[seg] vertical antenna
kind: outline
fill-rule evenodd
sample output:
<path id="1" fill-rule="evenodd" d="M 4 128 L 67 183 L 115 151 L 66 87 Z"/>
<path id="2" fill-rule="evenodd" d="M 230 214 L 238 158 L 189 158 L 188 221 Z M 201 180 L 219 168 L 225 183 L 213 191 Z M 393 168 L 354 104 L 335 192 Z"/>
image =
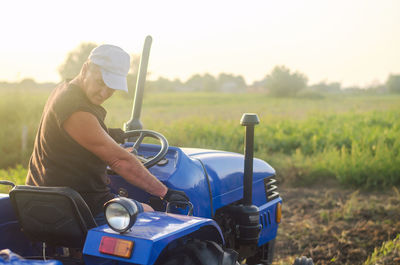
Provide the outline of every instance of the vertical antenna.
<path id="1" fill-rule="evenodd" d="M 144 91 L 144 87 L 146 79 L 150 50 L 152 42 L 152 38 L 149 34 L 145 40 L 141 57 L 137 79 L 135 95 L 133 105 L 131 119 L 124 124 L 124 130 L 126 131 L 142 129 L 143 126 L 140 120 Z"/>

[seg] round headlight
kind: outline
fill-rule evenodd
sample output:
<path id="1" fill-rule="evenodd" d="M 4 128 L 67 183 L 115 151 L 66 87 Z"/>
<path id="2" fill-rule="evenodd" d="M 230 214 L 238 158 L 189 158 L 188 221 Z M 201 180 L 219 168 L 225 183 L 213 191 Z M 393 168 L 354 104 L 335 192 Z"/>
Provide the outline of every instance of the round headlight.
<path id="1" fill-rule="evenodd" d="M 107 223 L 113 230 L 121 233 L 125 232 L 132 227 L 135 221 L 136 221 L 137 215 L 139 211 L 136 203 L 131 200 L 127 198 L 119 197 L 121 198 L 115 198 L 107 202 L 104 206 L 104 210 L 105 216 Z"/>

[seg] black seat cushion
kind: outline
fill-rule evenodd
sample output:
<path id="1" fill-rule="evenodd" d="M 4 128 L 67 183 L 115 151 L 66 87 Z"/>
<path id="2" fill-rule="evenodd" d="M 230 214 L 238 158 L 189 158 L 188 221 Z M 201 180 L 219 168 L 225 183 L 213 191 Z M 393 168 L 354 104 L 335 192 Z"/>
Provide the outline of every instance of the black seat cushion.
<path id="1" fill-rule="evenodd" d="M 80 248 L 84 245 L 87 230 L 97 226 L 91 213 L 86 203 L 78 193 L 70 188 L 66 187 L 49 187 L 27 186 L 16 186 L 10 193 L 10 198 L 20 224 L 24 232 L 32 241 L 41 242 L 45 242 L 49 245 Z"/>

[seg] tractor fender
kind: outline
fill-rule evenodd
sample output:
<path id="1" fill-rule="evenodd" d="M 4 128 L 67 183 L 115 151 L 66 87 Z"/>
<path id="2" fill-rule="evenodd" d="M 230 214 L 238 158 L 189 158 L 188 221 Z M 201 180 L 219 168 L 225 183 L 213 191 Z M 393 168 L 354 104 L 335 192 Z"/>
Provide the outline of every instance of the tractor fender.
<path id="1" fill-rule="evenodd" d="M 215 221 L 211 219 L 189 216 L 159 212 L 145 212 L 138 215 L 137 221 L 129 231 L 121 234 L 112 230 L 109 226 L 105 225 L 91 229 L 88 232 L 83 251 L 85 265 L 106 264 L 108 259 L 110 264 L 115 261 L 119 261 L 136 264 L 154 264 L 161 253 L 169 244 L 174 242 L 179 239 L 190 237 L 213 241 L 218 243 L 224 245 L 224 241 L 223 236 L 219 227 Z M 133 241 L 133 248 L 129 259 L 101 253 L 99 248 L 103 237 L 110 237 Z"/>

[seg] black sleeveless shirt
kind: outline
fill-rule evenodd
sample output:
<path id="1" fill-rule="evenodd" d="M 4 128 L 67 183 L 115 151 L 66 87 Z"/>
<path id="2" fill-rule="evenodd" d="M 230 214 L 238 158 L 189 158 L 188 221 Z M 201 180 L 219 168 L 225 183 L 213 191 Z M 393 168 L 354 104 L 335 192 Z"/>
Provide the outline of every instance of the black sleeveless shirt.
<path id="1" fill-rule="evenodd" d="M 51 94 L 44 108 L 41 120 L 36 137 L 33 152 L 30 159 L 26 183 L 27 185 L 46 186 L 67 186 L 79 192 L 88 205 L 94 216 L 100 213 L 105 202 L 114 197 L 107 186 L 108 178 L 106 174 L 106 164 L 92 153 L 83 147 L 70 137 L 63 127 L 63 122 L 67 120 L 74 112 L 80 111 L 89 112 L 95 116 L 103 129 L 107 132 L 107 128 L 104 123 L 106 111 L 103 107 L 91 103 L 81 88 L 75 85 L 64 82 L 57 86 Z"/>

